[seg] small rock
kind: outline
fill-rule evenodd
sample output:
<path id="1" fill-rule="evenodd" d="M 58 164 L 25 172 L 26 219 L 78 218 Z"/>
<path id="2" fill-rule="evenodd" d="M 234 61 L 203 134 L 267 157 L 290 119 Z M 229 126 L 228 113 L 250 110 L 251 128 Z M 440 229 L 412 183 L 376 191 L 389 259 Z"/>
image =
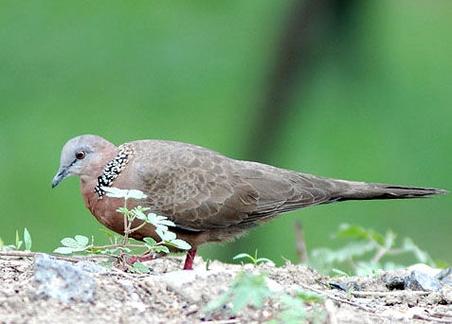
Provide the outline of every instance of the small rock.
<path id="1" fill-rule="evenodd" d="M 96 282 L 89 274 L 80 268 L 66 261 L 58 260 L 45 254 L 40 254 L 35 258 L 34 271 L 34 281 L 37 287 L 34 295 L 39 298 L 53 298 L 67 304 L 72 301 L 90 302 L 94 300 L 94 296 L 96 289 Z"/>
<path id="2" fill-rule="evenodd" d="M 436 275 L 436 278 L 441 281 L 442 284 L 452 286 L 452 268 L 448 268 L 441 271 L 441 272 Z"/>
<path id="3" fill-rule="evenodd" d="M 419 264 L 415 264 L 408 267 L 407 270 L 411 272 L 414 271 L 416 271 L 424 273 L 430 276 L 430 277 L 434 277 L 440 273 L 441 271 L 441 269 L 431 267 L 427 265 L 422 263 L 417 263 Z"/>
<path id="4" fill-rule="evenodd" d="M 337 289 L 345 292 L 349 289 L 348 288 L 345 284 L 342 283 L 332 282 L 327 283 L 329 284 L 330 288 L 335 289 Z"/>
<path id="5" fill-rule="evenodd" d="M 441 282 L 429 273 L 424 272 L 417 270 L 413 270 L 408 277 L 405 278 L 405 287 L 409 289 L 419 291 L 419 290 L 426 291 L 437 291 L 441 289 Z"/>
<path id="6" fill-rule="evenodd" d="M 443 298 L 447 305 L 448 304 L 452 304 L 452 286 L 446 285 L 441 289 L 441 294 Z"/>
<path id="7" fill-rule="evenodd" d="M 394 272 L 390 272 L 386 273 L 382 276 L 382 280 L 385 284 L 386 287 L 390 290 L 404 290 L 405 288 L 405 282 L 407 275 L 406 271 L 400 272 L 402 271 L 396 271 Z"/>

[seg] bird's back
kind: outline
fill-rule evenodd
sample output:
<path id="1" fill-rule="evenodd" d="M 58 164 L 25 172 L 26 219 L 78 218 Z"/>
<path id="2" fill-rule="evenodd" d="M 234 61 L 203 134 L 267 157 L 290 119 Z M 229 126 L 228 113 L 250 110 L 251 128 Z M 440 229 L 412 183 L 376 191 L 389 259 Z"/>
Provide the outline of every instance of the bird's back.
<path id="1" fill-rule="evenodd" d="M 199 146 L 177 142 L 156 140 L 145 140 L 127 143 L 134 152 L 127 178 L 134 177 L 139 189 L 148 194 L 148 204 L 153 210 L 169 217 L 182 227 L 195 230 L 204 230 L 234 226 L 248 226 L 282 212 L 329 201 L 337 190 L 339 184 L 323 178 L 288 170 L 282 169 L 259 163 L 232 159 L 211 150 Z"/>

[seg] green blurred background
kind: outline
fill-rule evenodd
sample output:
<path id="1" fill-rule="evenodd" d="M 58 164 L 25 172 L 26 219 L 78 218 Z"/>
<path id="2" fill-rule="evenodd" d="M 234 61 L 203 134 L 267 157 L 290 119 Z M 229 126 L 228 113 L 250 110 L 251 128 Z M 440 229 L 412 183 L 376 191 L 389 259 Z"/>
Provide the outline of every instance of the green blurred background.
<path id="1" fill-rule="evenodd" d="M 205 146 L 236 158 L 256 160 L 278 166 L 336 178 L 451 188 L 452 142 L 452 1 L 351 1 L 327 0 L 283 1 L 256 0 L 250 1 L 20 1 L 1 0 L 0 6 L 0 168 L 2 175 L 0 186 L 0 237 L 7 242 L 13 241 L 15 230 L 28 227 L 33 237 L 34 250 L 50 251 L 57 247 L 61 238 L 78 234 L 102 236 L 100 226 L 84 207 L 80 196 L 78 180 L 71 177 L 55 190 L 50 190 L 50 182 L 58 166 L 61 146 L 71 137 L 86 133 L 98 134 L 118 144 L 135 139 L 152 138 L 179 140 Z M 450 196 L 424 200 L 353 202 L 316 207 L 283 215 L 233 243 L 207 246 L 201 250 L 201 255 L 230 261 L 233 255 L 258 249 L 261 255 L 281 262 L 282 256 L 296 261 L 294 222 L 300 219 L 304 225 L 307 247 L 331 246 L 330 234 L 343 222 L 353 223 L 383 231 L 390 228 L 402 236 L 408 236 L 437 258 L 452 262 L 452 221 Z"/>

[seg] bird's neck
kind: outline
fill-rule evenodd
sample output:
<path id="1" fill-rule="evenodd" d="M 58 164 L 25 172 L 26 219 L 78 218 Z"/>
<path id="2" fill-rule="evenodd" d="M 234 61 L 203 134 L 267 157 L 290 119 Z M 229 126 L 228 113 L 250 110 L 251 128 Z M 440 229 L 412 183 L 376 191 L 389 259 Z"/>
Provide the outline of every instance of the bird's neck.
<path id="1" fill-rule="evenodd" d="M 97 195 L 95 191 L 98 181 L 98 177 L 102 175 L 105 167 L 118 153 L 118 149 L 113 145 L 112 145 L 105 148 L 99 156 L 102 157 L 97 160 L 90 163 L 89 171 L 80 176 L 81 192 L 84 198 L 86 205 L 90 205 L 89 201 L 97 199 Z"/>

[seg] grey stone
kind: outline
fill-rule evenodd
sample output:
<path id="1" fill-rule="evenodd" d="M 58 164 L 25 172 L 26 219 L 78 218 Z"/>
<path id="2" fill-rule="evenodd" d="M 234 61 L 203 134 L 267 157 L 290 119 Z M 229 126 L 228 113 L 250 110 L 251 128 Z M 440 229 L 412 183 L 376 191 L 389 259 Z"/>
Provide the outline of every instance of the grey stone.
<path id="1" fill-rule="evenodd" d="M 443 285 L 447 285 L 452 287 L 452 268 L 446 268 L 436 275 L 436 278 L 441 281 L 441 282 Z"/>
<path id="2" fill-rule="evenodd" d="M 419 290 L 426 291 L 437 291 L 441 289 L 441 283 L 438 279 L 431 275 L 427 273 L 421 271 L 413 270 L 410 274 L 405 280 L 405 287 L 409 289 L 419 291 Z"/>
<path id="3" fill-rule="evenodd" d="M 35 258 L 34 271 L 34 282 L 36 286 L 35 296 L 39 298 L 53 298 L 67 304 L 74 301 L 88 302 L 93 301 L 96 289 L 96 281 L 91 275 L 80 267 L 69 262 L 56 259 L 46 254 L 40 254 Z"/>

